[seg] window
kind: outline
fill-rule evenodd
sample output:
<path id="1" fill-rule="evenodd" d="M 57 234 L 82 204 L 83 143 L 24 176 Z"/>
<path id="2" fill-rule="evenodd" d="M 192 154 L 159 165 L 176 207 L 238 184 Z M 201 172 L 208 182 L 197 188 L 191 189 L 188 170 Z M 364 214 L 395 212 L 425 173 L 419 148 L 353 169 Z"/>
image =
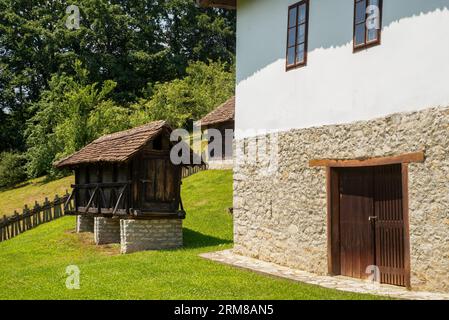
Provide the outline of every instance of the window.
<path id="1" fill-rule="evenodd" d="M 380 44 L 381 36 L 382 7 L 382 0 L 355 0 L 354 11 L 354 35 L 353 39 L 354 47 L 354 51 L 367 48 L 376 45 Z"/>
<path id="2" fill-rule="evenodd" d="M 287 46 L 286 61 L 286 66 L 287 70 L 306 65 L 307 59 L 308 24 L 309 16 L 309 0 L 305 0 L 289 7 L 288 18 Z"/>

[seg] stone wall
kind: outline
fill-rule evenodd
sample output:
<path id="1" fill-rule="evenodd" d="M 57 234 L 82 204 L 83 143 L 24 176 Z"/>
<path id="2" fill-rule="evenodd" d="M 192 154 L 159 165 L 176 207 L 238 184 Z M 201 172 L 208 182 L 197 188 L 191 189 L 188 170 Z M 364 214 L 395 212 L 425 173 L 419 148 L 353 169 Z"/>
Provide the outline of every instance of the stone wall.
<path id="1" fill-rule="evenodd" d="M 120 220 L 116 218 L 95 217 L 94 228 L 94 235 L 95 243 L 98 245 L 117 243 L 120 243 Z"/>
<path id="2" fill-rule="evenodd" d="M 76 218 L 76 232 L 79 233 L 89 232 L 92 233 L 94 232 L 94 219 L 93 217 L 89 217 L 83 216 L 78 215 Z"/>
<path id="3" fill-rule="evenodd" d="M 182 247 L 183 243 L 182 224 L 182 219 L 165 219 L 163 220 L 121 220 L 121 253 L 130 253 L 139 251 L 150 250 L 173 249 Z"/>
<path id="4" fill-rule="evenodd" d="M 327 274 L 327 221 L 325 168 L 309 168 L 309 160 L 328 158 L 351 159 L 365 157 L 381 157 L 421 151 L 426 151 L 426 161 L 421 164 L 411 164 L 409 169 L 410 227 L 412 286 L 414 290 L 449 291 L 449 108 L 435 108 L 418 112 L 397 114 L 379 119 L 348 124 L 295 130 L 268 136 L 272 140 L 278 140 L 278 166 L 274 174 L 268 175 L 262 173 L 268 163 L 250 163 L 242 165 L 238 158 L 243 156 L 237 152 L 237 163 L 234 169 L 234 230 L 235 252 L 244 255 L 319 274 Z M 256 144 L 256 138 L 245 139 L 245 145 Z"/>

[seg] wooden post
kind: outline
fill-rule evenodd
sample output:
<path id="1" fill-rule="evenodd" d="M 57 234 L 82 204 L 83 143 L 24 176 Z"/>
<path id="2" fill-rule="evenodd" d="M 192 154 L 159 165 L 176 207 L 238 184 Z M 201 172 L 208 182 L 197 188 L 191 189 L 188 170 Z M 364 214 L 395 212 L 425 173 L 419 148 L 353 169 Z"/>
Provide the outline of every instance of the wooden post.
<path id="1" fill-rule="evenodd" d="M 61 216 L 60 207 L 60 199 L 58 195 L 56 195 L 54 199 L 53 206 L 53 213 L 54 219 L 59 218 Z"/>
<path id="2" fill-rule="evenodd" d="M 46 196 L 43 206 L 44 206 L 43 215 L 43 222 L 47 222 L 51 221 L 51 211 L 50 202 L 49 202 L 47 197 Z"/>
<path id="3" fill-rule="evenodd" d="M 14 214 L 14 216 L 16 220 L 15 224 L 16 226 L 16 235 L 22 233 L 21 218 L 19 215 L 19 214 L 15 209 Z"/>
<path id="4" fill-rule="evenodd" d="M 33 209 L 33 212 L 35 219 L 34 227 L 38 226 L 41 222 L 40 213 L 40 207 L 36 200 L 35 205 Z"/>

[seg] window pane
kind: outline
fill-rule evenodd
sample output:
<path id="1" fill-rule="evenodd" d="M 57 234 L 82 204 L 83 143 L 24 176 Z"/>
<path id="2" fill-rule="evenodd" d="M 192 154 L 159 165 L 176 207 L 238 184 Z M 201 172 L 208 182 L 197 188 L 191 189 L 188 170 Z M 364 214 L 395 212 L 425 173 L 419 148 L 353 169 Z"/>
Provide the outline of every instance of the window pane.
<path id="1" fill-rule="evenodd" d="M 379 4 L 379 0 L 370 0 L 369 3 L 370 6 L 366 9 L 369 9 L 368 14 L 367 21 L 367 25 L 368 29 L 379 29 L 380 27 L 380 19 L 381 17 Z"/>
<path id="2" fill-rule="evenodd" d="M 305 23 L 306 19 L 306 5 L 304 4 L 299 7 L 298 23 L 301 24 L 301 23 Z"/>
<path id="3" fill-rule="evenodd" d="M 376 29 L 371 29 L 373 30 L 368 30 L 368 35 L 367 42 L 371 42 L 377 40 L 377 36 L 378 32 Z"/>
<path id="4" fill-rule="evenodd" d="M 365 21 L 366 15 L 366 0 L 362 0 L 362 1 L 356 3 L 356 11 L 355 22 L 358 23 Z"/>
<path id="5" fill-rule="evenodd" d="M 302 63 L 304 62 L 305 54 L 305 48 L 304 44 L 300 44 L 302 45 L 297 46 L 297 52 L 296 59 L 296 63 Z"/>
<path id="6" fill-rule="evenodd" d="M 295 8 L 291 8 L 289 14 L 289 27 L 293 27 L 296 26 L 297 12 L 297 7 L 293 7 Z"/>
<path id="7" fill-rule="evenodd" d="M 363 23 L 361 24 L 356 26 L 355 31 L 355 44 L 357 45 L 364 44 L 365 42 L 365 24 Z"/>
<path id="8" fill-rule="evenodd" d="M 293 65 L 295 62 L 295 47 L 293 47 L 288 49 L 287 60 L 287 64 L 289 65 Z"/>
<path id="9" fill-rule="evenodd" d="M 296 32 L 296 28 L 291 28 L 293 29 L 289 29 L 288 34 L 288 46 L 290 47 L 295 45 Z"/>
<path id="10" fill-rule="evenodd" d="M 298 31 L 298 43 L 302 43 L 305 42 L 305 30 L 306 26 L 307 25 L 303 24 L 299 26 Z"/>

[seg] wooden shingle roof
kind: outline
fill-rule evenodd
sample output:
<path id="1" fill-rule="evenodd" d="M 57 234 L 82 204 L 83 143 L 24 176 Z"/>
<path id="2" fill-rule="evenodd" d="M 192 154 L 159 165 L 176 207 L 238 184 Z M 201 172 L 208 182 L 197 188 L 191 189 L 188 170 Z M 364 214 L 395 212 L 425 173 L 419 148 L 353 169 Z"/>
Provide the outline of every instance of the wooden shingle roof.
<path id="1" fill-rule="evenodd" d="M 235 96 L 234 96 L 218 107 L 210 113 L 200 120 L 202 126 L 207 126 L 215 124 L 222 123 L 234 120 L 235 114 Z"/>
<path id="2" fill-rule="evenodd" d="M 156 121 L 136 128 L 104 136 L 94 141 L 79 151 L 66 158 L 54 163 L 55 167 L 59 168 L 75 166 L 81 164 L 101 162 L 124 162 L 128 160 L 145 146 L 148 142 L 156 137 L 165 129 L 168 129 L 171 133 L 171 128 L 167 125 L 165 121 Z"/>

